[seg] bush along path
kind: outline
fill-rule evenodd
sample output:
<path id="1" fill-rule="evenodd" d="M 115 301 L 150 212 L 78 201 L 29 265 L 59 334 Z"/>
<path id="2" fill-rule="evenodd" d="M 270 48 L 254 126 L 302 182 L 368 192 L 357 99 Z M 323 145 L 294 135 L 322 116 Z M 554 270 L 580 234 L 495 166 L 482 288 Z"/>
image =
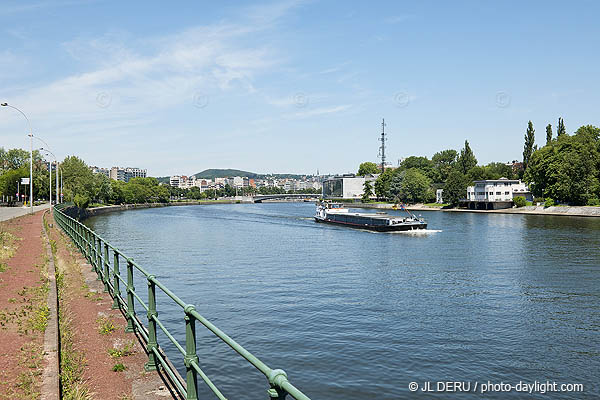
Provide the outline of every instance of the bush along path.
<path id="1" fill-rule="evenodd" d="M 43 238 L 42 212 L 16 218 L 0 223 L 0 399 L 40 399 L 44 366 L 44 336 L 50 315 L 47 301 L 48 295 L 48 276 L 46 270 L 48 259 Z"/>
<path id="2" fill-rule="evenodd" d="M 57 227 L 49 214 L 48 217 L 50 241 L 53 243 L 54 257 L 56 267 L 59 298 L 59 312 L 61 347 L 61 383 L 63 399 L 163 399 L 172 397 L 171 391 L 161 378 L 160 371 L 144 372 L 144 365 L 148 359 L 146 353 L 137 336 L 133 333 L 125 333 L 126 322 L 120 310 L 113 308 L 113 302 L 110 296 L 103 292 L 104 286 L 73 244 Z"/>

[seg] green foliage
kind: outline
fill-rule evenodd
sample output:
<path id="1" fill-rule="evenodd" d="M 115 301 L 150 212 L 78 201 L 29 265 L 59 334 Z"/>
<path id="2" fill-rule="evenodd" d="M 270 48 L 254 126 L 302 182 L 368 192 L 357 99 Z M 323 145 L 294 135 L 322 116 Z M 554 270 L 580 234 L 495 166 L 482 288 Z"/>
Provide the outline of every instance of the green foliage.
<path id="1" fill-rule="evenodd" d="M 457 161 L 457 165 L 460 172 L 465 176 L 473 167 L 477 166 L 477 160 L 473 152 L 470 147 L 469 142 L 465 139 L 465 144 L 463 150 L 462 148 Z"/>
<path id="2" fill-rule="evenodd" d="M 380 172 L 378 167 L 376 163 L 370 162 L 364 162 L 360 164 L 357 174 L 359 176 L 364 176 L 370 174 L 377 174 Z"/>
<path id="3" fill-rule="evenodd" d="M 546 127 L 546 144 L 549 144 L 552 140 L 553 133 L 552 130 L 552 125 L 550 124 L 549 123 Z"/>
<path id="4" fill-rule="evenodd" d="M 598 142 L 600 139 L 600 128 L 596 127 L 592 125 L 584 125 L 586 126 L 581 126 L 575 133 L 576 136 L 582 137 L 586 137 L 586 139 L 585 140 Z"/>
<path id="5" fill-rule="evenodd" d="M 566 135 L 566 129 L 564 124 L 564 120 L 560 116 L 558 120 L 557 131 L 557 138 L 561 138 L 561 137 Z"/>
<path id="6" fill-rule="evenodd" d="M 393 177 L 395 173 L 395 169 L 389 168 L 382 172 L 375 181 L 374 188 L 377 198 L 381 199 L 385 199 L 389 197 L 389 191 L 391 182 Z"/>
<path id="7" fill-rule="evenodd" d="M 547 198 L 544 203 L 544 207 L 551 207 L 555 205 L 555 201 L 551 198 Z"/>
<path id="8" fill-rule="evenodd" d="M 437 171 L 434 166 L 434 163 L 426 157 L 411 156 L 404 159 L 397 170 L 402 171 L 412 169 L 418 169 L 432 181 L 436 182 L 440 179 Z"/>
<path id="9" fill-rule="evenodd" d="M 529 183 L 534 195 L 540 197 L 549 197 L 558 200 L 563 203 L 570 203 L 576 205 L 583 205 L 587 203 L 588 199 L 598 197 L 600 193 L 599 173 L 600 159 L 599 147 L 600 143 L 595 137 L 595 127 L 582 127 L 575 136 L 562 135 L 560 140 L 554 140 L 539 150 L 533 153 L 527 170 L 524 177 L 525 181 Z"/>
<path id="10" fill-rule="evenodd" d="M 121 372 L 127 369 L 127 367 L 122 363 L 117 363 L 112 367 L 112 371 L 115 372 Z"/>
<path id="11" fill-rule="evenodd" d="M 370 202 L 372 194 L 373 194 L 373 187 L 370 181 L 366 180 L 364 183 L 363 188 L 364 189 L 362 197 L 362 203 L 366 203 Z"/>
<path id="12" fill-rule="evenodd" d="M 526 170 L 531 156 L 533 152 L 533 148 L 535 141 L 535 132 L 531 119 L 528 123 L 527 130 L 525 134 L 525 140 L 523 154 L 523 161 L 524 169 Z"/>
<path id="13" fill-rule="evenodd" d="M 504 177 L 508 179 L 512 179 L 514 175 L 513 171 L 511 166 L 501 163 L 491 163 L 485 166 L 476 166 L 470 169 L 467 174 L 469 181 L 483 180 L 498 179 Z"/>
<path id="14" fill-rule="evenodd" d="M 75 205 L 76 206 L 81 209 L 85 209 L 89 206 L 90 200 L 90 198 L 86 195 L 77 193 L 74 197 L 73 201 Z"/>
<path id="15" fill-rule="evenodd" d="M 0 148 L 0 167 L 3 169 L 11 169 L 13 170 L 28 166 L 29 164 L 30 153 L 28 151 L 21 149 L 10 149 L 5 152 L 4 148 Z"/>
<path id="16" fill-rule="evenodd" d="M 458 205 L 460 200 L 466 197 L 466 189 L 470 181 L 468 177 L 467 177 L 459 171 L 452 171 L 448 177 L 445 184 L 443 193 L 444 201 L 454 206 Z"/>
<path id="17" fill-rule="evenodd" d="M 513 198 L 514 203 L 517 208 L 523 207 L 527 205 L 527 201 L 526 201 L 525 197 L 519 196 Z"/>
<path id="18" fill-rule="evenodd" d="M 441 182 L 445 182 L 447 178 L 451 171 L 455 168 L 458 156 L 458 151 L 450 149 L 438 152 L 433 155 L 432 160 L 433 166 L 437 173 L 438 179 Z"/>
<path id="19" fill-rule="evenodd" d="M 588 206 L 600 206 L 600 199 L 596 198 L 590 198 L 587 203 Z"/>
<path id="20" fill-rule="evenodd" d="M 134 343 L 133 341 L 129 341 L 121 347 L 119 348 L 115 347 L 108 350 L 109 355 L 113 358 L 127 357 L 133 354 L 133 350 L 132 350 Z"/>
<path id="21" fill-rule="evenodd" d="M 116 329 L 114 324 L 109 318 L 103 317 L 97 320 L 99 326 L 98 330 L 100 334 L 109 334 L 113 332 Z"/>
<path id="22" fill-rule="evenodd" d="M 0 194 L 8 196 L 16 196 L 17 190 L 19 186 L 18 182 L 24 177 L 29 177 L 29 170 L 26 166 L 22 166 L 21 168 L 8 170 L 0 175 Z M 20 186 L 20 190 L 21 194 L 25 192 L 27 187 Z"/>
<path id="23" fill-rule="evenodd" d="M 428 201 L 428 191 L 430 190 L 431 180 L 418 169 L 416 168 L 411 168 L 396 175 L 393 180 L 390 189 L 390 193 L 393 198 L 398 198 L 400 201 L 408 203 L 416 203 Z"/>

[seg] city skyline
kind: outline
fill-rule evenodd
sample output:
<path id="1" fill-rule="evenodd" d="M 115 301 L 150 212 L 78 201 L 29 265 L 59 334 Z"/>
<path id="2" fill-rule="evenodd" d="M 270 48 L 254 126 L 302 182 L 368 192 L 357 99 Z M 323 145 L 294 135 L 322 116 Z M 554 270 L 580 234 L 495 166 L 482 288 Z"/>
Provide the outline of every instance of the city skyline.
<path id="1" fill-rule="evenodd" d="M 0 66 L 1 99 L 22 109 L 30 118 L 35 134 L 45 140 L 59 158 L 75 154 L 92 166 L 132 165 L 147 169 L 150 176 L 194 174 L 208 168 L 235 168 L 258 173 L 333 174 L 356 172 L 359 162 L 376 161 L 381 118 L 386 117 L 389 162 L 412 155 L 430 156 L 446 148 L 460 149 L 467 138 L 480 163 L 520 160 L 528 119 L 535 124 L 538 145 L 544 144 L 544 127 L 564 117 L 569 134 L 585 123 L 598 125 L 595 67 L 599 56 L 594 52 L 600 32 L 594 19 L 600 6 L 582 1 L 565 8 L 557 2 L 487 4 L 475 2 L 452 4 L 399 4 L 388 1 L 371 5 L 307 1 L 244 3 L 227 6 L 188 4 L 186 10 L 159 4 L 124 4 L 107 1 L 63 1 L 51 3 L 7 2 L 0 11 L 3 35 Z M 3 109 L 0 115 L 1 146 L 27 148 L 27 129 L 19 115 Z"/>

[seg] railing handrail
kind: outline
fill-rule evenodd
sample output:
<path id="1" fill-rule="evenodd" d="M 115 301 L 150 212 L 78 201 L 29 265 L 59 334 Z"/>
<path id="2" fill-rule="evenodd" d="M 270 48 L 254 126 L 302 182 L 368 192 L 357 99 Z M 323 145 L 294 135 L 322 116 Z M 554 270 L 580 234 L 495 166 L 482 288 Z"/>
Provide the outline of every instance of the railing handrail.
<path id="1" fill-rule="evenodd" d="M 212 391 L 219 399 L 226 399 L 199 366 L 196 351 L 195 321 L 199 322 L 213 334 L 260 371 L 268 380 L 270 387 L 267 391 L 271 399 L 284 399 L 288 393 L 297 400 L 311 400 L 307 396 L 289 382 L 286 373 L 280 369 L 272 369 L 195 310 L 194 305 L 186 303 L 154 276 L 146 271 L 132 259 L 82 223 L 63 212 L 68 204 L 59 204 L 54 207 L 55 220 L 62 229 L 74 242 L 82 253 L 87 258 L 108 292 L 114 300 L 113 308 L 119 308 L 125 311 L 128 324 L 126 330 L 130 332 L 137 330 L 146 341 L 148 355 L 149 359 L 145 366 L 145 370 L 153 370 L 161 366 L 166 370 L 169 376 L 175 380 L 177 390 L 187 399 L 198 399 L 197 373 Z M 186 326 L 186 342 L 184 348 L 167 329 L 159 319 L 156 307 L 156 286 L 183 309 Z M 173 368 L 158 344 L 156 336 L 157 325 L 183 356 L 186 369 L 186 384 L 177 379 L 178 373 Z M 134 288 L 134 268 L 144 275 L 148 285 L 148 305 L 145 304 Z M 135 313 L 135 300 L 147 311 L 148 327 L 143 326 Z M 127 279 L 122 278 L 119 266 L 119 256 L 126 261 Z M 121 282 L 125 286 L 126 298 L 122 298 L 120 286 Z M 112 275 L 109 253 L 109 248 L 113 252 Z"/>

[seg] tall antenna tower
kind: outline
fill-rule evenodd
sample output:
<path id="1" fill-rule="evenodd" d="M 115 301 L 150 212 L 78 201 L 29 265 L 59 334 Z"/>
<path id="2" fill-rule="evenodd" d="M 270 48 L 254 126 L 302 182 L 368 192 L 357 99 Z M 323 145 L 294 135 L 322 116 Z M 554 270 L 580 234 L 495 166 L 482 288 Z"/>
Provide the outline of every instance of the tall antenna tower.
<path id="1" fill-rule="evenodd" d="M 381 137 L 379 140 L 381 143 L 379 150 L 379 156 L 381 159 L 381 172 L 383 173 L 385 169 L 385 143 L 387 139 L 386 140 L 385 133 L 385 128 L 386 124 L 384 118 L 382 121 L 382 128 Z"/>

